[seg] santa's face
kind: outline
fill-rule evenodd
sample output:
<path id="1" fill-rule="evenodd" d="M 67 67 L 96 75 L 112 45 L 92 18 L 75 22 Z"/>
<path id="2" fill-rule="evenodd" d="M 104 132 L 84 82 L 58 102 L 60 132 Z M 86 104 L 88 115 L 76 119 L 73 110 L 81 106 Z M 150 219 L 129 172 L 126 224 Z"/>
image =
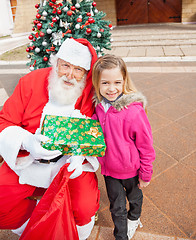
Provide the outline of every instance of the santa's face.
<path id="1" fill-rule="evenodd" d="M 70 64 L 58 58 L 57 65 L 53 66 L 53 70 L 50 75 L 49 80 L 49 89 L 52 100 L 62 105 L 72 104 L 76 102 L 76 100 L 80 97 L 85 86 L 86 75 L 87 71 L 84 69 Z"/>

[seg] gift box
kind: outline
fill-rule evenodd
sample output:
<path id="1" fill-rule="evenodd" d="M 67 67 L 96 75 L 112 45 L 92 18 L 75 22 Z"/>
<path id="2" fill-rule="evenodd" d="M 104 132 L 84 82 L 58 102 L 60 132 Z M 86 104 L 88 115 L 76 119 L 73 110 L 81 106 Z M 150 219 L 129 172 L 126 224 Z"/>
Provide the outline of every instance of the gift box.
<path id="1" fill-rule="evenodd" d="M 46 136 L 50 138 L 50 140 L 42 144 L 43 147 L 49 150 L 60 150 L 63 155 L 72 155 L 91 156 L 100 157 L 104 156 L 106 147 L 102 130 L 99 121 L 90 119 L 76 118 L 57 116 L 50 115 L 46 115 L 42 126 L 41 133 Z"/>

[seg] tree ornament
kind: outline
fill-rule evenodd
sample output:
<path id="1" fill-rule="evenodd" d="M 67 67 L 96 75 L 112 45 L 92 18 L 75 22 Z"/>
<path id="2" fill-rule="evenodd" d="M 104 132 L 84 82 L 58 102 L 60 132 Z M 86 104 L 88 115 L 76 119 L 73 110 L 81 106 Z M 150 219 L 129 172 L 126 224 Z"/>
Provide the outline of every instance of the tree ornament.
<path id="1" fill-rule="evenodd" d="M 53 37 L 52 41 L 54 45 L 61 45 L 62 34 L 62 30 L 61 32 L 53 33 L 52 34 L 52 39 Z"/>
<path id="2" fill-rule="evenodd" d="M 48 14 L 45 10 L 42 12 L 42 16 L 46 17 Z"/>
<path id="3" fill-rule="evenodd" d="M 37 24 L 37 28 L 39 31 L 42 27 L 42 24 L 40 23 Z"/>
<path id="4" fill-rule="evenodd" d="M 97 33 L 97 38 L 101 38 L 101 36 L 102 36 L 100 32 Z"/>
<path id="5" fill-rule="evenodd" d="M 63 8 L 64 13 L 65 12 L 67 12 L 69 8 L 66 6 Z"/>
<path id="6" fill-rule="evenodd" d="M 48 43 L 45 41 L 43 41 L 42 44 L 42 46 L 45 46 L 43 47 L 47 46 Z"/>
<path id="7" fill-rule="evenodd" d="M 113 42 L 114 41 L 112 37 L 110 40 L 110 42 Z"/>
<path id="8" fill-rule="evenodd" d="M 32 40 L 34 38 L 33 35 L 29 35 L 29 40 Z"/>
<path id="9" fill-rule="evenodd" d="M 35 50 L 36 53 L 39 53 L 40 52 L 40 48 L 36 47 Z"/>
<path id="10" fill-rule="evenodd" d="M 104 29 L 101 29 L 98 31 L 103 32 L 104 32 Z"/>
<path id="11" fill-rule="evenodd" d="M 80 4 L 78 3 L 76 3 L 75 6 L 78 10 L 80 8 Z"/>
<path id="12" fill-rule="evenodd" d="M 87 34 L 89 34 L 93 31 L 89 28 L 87 28 L 86 31 Z"/>
<path id="13" fill-rule="evenodd" d="M 29 55 L 28 53 L 27 58 L 30 59 L 31 57 L 30 53 Z"/>
<path id="14" fill-rule="evenodd" d="M 58 11 L 57 9 L 57 14 L 61 15 L 62 13 L 63 12 L 59 9 Z"/>
<path id="15" fill-rule="evenodd" d="M 41 18 L 41 14 L 38 13 L 36 16 L 37 19 Z"/>
<path id="16" fill-rule="evenodd" d="M 67 11 L 67 15 L 70 16 L 72 15 L 72 11 L 68 10 L 70 11 Z"/>
<path id="17" fill-rule="evenodd" d="M 66 22 L 68 21 L 64 22 L 60 19 L 59 27 L 60 26 L 61 27 L 65 27 L 63 28 L 68 29 L 70 25 L 70 23 Z"/>
<path id="18" fill-rule="evenodd" d="M 56 0 L 50 0 L 54 3 L 56 3 Z"/>
<path id="19" fill-rule="evenodd" d="M 32 66 L 30 66 L 29 70 L 32 71 L 34 70 L 34 67 Z"/>
<path id="20" fill-rule="evenodd" d="M 77 22 L 82 22 L 82 18 L 77 18 Z"/>
<path id="21" fill-rule="evenodd" d="M 46 30 L 47 34 L 51 34 L 52 32 L 53 31 L 49 28 Z"/>
<path id="22" fill-rule="evenodd" d="M 88 12 L 85 14 L 90 17 L 92 15 L 90 14 L 92 13 Z"/>
<path id="23" fill-rule="evenodd" d="M 95 9 L 94 12 L 96 14 L 99 12 L 98 9 Z"/>
<path id="24" fill-rule="evenodd" d="M 71 8 L 72 11 L 75 11 L 76 9 L 75 5 L 74 7 L 73 5 Z"/>
<path id="25" fill-rule="evenodd" d="M 39 35 L 40 37 L 44 37 L 46 35 L 44 33 L 40 31 Z"/>
<path id="26" fill-rule="evenodd" d="M 44 61 L 48 61 L 48 58 L 46 57 L 43 58 Z"/>
<path id="27" fill-rule="evenodd" d="M 35 8 L 37 8 L 38 9 L 40 5 L 39 4 L 35 4 Z"/>
<path id="28" fill-rule="evenodd" d="M 80 24 L 76 24 L 75 27 L 76 29 L 80 29 Z"/>
<path id="29" fill-rule="evenodd" d="M 94 7 L 96 7 L 96 2 L 93 2 L 92 5 Z"/>
<path id="30" fill-rule="evenodd" d="M 90 17 L 89 16 L 88 22 L 92 24 L 93 23 L 95 22 L 94 18 Z"/>
<path id="31" fill-rule="evenodd" d="M 57 22 L 57 18 L 55 17 L 53 17 L 52 20 L 53 23 Z"/>
<path id="32" fill-rule="evenodd" d="M 30 52 L 30 48 L 28 46 L 26 49 L 26 52 Z"/>
<path id="33" fill-rule="evenodd" d="M 112 24 L 107 25 L 110 27 L 108 28 L 112 28 L 113 27 Z"/>

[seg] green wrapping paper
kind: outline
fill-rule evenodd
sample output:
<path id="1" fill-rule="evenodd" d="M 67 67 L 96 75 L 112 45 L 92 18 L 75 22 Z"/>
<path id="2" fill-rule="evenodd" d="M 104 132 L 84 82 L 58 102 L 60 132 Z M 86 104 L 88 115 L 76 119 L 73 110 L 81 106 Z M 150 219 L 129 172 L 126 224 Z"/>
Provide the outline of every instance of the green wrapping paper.
<path id="1" fill-rule="evenodd" d="M 102 130 L 99 121 L 90 119 L 76 118 L 57 116 L 50 115 L 46 115 L 42 126 L 41 133 L 46 136 L 50 138 L 50 140 L 42 144 L 43 147 L 49 150 L 60 150 L 63 155 L 74 155 L 89 156 L 100 157 L 104 156 L 106 147 Z"/>

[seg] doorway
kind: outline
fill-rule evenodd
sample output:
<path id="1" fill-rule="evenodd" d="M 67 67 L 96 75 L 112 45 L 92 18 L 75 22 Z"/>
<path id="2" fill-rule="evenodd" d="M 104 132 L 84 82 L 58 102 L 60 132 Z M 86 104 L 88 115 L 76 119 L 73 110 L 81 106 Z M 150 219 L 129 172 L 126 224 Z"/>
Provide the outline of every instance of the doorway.
<path id="1" fill-rule="evenodd" d="M 117 25 L 136 24 L 152 23 L 181 22 L 182 6 L 182 0 L 116 0 L 117 18 Z"/>

